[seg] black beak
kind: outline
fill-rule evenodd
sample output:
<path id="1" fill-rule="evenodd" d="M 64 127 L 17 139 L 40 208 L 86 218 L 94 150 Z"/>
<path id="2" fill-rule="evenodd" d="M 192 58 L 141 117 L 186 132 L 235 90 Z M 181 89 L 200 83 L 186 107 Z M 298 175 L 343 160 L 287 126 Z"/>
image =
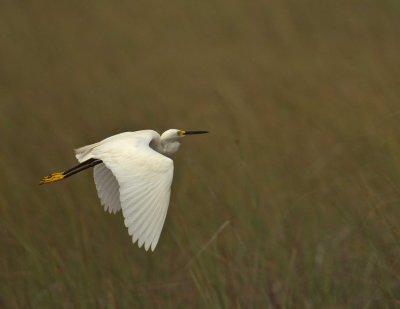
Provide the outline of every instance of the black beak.
<path id="1" fill-rule="evenodd" d="M 210 133 L 207 131 L 184 131 L 184 135 L 188 135 L 201 134 Z"/>

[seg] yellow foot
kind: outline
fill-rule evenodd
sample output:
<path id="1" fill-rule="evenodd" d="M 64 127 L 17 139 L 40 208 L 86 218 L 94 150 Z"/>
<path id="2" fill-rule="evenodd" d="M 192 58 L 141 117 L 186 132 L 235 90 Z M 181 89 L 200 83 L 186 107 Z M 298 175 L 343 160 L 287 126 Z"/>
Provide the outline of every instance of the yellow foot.
<path id="1" fill-rule="evenodd" d="M 40 185 L 45 184 L 47 184 L 55 182 L 63 179 L 64 177 L 63 173 L 59 172 L 55 173 L 53 173 L 47 176 L 43 177 L 40 183 L 39 183 Z"/>

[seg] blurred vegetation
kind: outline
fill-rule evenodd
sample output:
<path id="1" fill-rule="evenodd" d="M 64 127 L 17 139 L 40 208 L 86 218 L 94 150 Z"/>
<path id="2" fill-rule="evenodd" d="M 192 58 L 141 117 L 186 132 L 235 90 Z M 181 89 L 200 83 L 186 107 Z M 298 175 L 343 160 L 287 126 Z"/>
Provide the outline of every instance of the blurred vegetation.
<path id="1" fill-rule="evenodd" d="M 400 126 L 400 5 L 398 1 L 381 0 L 295 1 L 101 1 L 2 1 L 0 10 L 0 307 L 111 307 L 262 307 L 394 307 L 400 304 Z M 72 149 L 120 132 L 149 128 L 161 131 L 168 128 L 204 129 L 213 132 L 207 136 L 187 138 L 176 157 L 172 201 L 157 251 L 148 253 L 132 244 L 120 214 L 108 215 L 100 206 L 89 171 L 52 186 L 37 187 L 38 179 L 49 172 L 76 165 Z"/>

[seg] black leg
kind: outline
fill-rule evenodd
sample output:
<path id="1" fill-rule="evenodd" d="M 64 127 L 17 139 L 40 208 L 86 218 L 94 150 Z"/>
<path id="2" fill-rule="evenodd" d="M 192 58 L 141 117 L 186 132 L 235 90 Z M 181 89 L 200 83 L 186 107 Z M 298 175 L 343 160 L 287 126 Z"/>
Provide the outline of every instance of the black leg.
<path id="1" fill-rule="evenodd" d="M 93 167 L 98 164 L 102 163 L 102 160 L 93 158 L 88 160 L 87 160 L 63 172 L 56 172 L 42 178 L 40 184 L 46 184 L 55 182 L 71 176 L 84 170 L 88 168 Z"/>
<path id="2" fill-rule="evenodd" d="M 63 173 L 63 178 L 67 178 L 88 168 L 93 167 L 98 164 L 102 163 L 102 160 L 96 159 L 90 159 L 64 172 Z"/>

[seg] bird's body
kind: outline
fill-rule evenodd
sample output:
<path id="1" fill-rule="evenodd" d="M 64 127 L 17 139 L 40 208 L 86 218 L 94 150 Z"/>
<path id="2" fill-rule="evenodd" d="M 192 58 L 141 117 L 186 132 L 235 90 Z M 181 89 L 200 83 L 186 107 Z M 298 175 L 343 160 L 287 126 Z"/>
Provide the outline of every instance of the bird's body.
<path id="1" fill-rule="evenodd" d="M 154 250 L 158 242 L 165 219 L 169 203 L 171 186 L 174 166 L 172 159 L 166 156 L 172 154 L 178 150 L 180 144 L 179 140 L 185 135 L 207 133 L 206 131 L 188 131 L 169 129 L 160 136 L 156 131 L 148 130 L 121 133 L 105 139 L 97 143 L 82 147 L 75 150 L 76 157 L 80 164 L 73 168 L 61 173 L 54 173 L 43 178 L 42 183 L 50 183 L 63 179 L 89 167 L 94 167 L 94 178 L 98 195 L 105 210 L 115 213 L 122 209 L 125 224 L 134 244 L 137 240 L 139 247 L 144 246 L 146 251 L 150 248 Z"/>

